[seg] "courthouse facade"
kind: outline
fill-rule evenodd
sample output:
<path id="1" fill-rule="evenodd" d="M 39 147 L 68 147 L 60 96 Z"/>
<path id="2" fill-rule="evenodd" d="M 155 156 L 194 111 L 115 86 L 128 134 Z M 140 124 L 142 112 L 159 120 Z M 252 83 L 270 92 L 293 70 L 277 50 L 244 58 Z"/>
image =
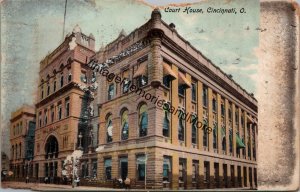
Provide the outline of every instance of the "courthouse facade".
<path id="1" fill-rule="evenodd" d="M 99 99 L 99 149 L 97 154 L 98 160 L 98 178 L 102 180 L 110 180 L 114 178 L 130 178 L 137 188 L 163 188 L 182 189 L 205 188 L 246 187 L 256 188 L 257 184 L 256 156 L 257 140 L 257 102 L 253 95 L 248 93 L 223 72 L 178 34 L 173 23 L 169 25 L 164 22 L 159 11 L 154 10 L 149 21 L 128 35 L 121 33 L 118 38 L 95 54 L 91 59 L 108 66 L 107 70 L 114 74 L 107 77 L 100 73 Z M 164 105 L 172 106 L 177 110 L 191 115 L 206 126 L 211 128 L 212 132 L 207 134 L 206 129 L 199 129 L 196 123 L 192 123 L 166 111 L 155 103 L 155 99 L 149 99 L 145 94 L 164 100 Z M 145 93 L 130 91 L 131 83 L 141 89 Z M 123 81 L 118 84 L 118 80 L 109 78 L 118 75 Z M 91 65 L 94 70 L 98 69 Z"/>
<path id="2" fill-rule="evenodd" d="M 34 149 L 34 157 L 31 161 L 31 177 L 42 180 L 46 177 L 55 184 L 62 180 L 63 161 L 76 149 L 81 149 L 85 152 L 80 162 L 80 184 L 92 184 L 86 181 L 92 178 L 96 186 L 113 186 L 113 180 L 130 178 L 132 188 L 164 189 L 185 189 L 257 187 L 257 163 L 256 159 L 257 139 L 257 102 L 253 95 L 248 93 L 235 82 L 230 75 L 224 73 L 191 44 L 178 34 L 173 23 L 169 25 L 162 20 L 160 12 L 155 9 L 151 15 L 151 19 L 143 25 L 127 35 L 122 31 L 117 39 L 95 52 L 95 41 L 93 35 L 84 35 L 78 25 L 65 39 L 63 43 L 41 61 L 40 66 L 38 91 L 39 95 L 36 105 L 36 123 Z M 19 166 L 25 166 L 19 160 L 19 142 L 11 130 L 12 158 L 11 165 L 18 175 Z M 87 98 L 84 91 L 80 87 L 88 85 L 93 77 L 99 85 L 92 101 Z M 94 60 L 114 75 L 107 77 L 96 72 L 100 69 L 93 67 L 94 73 L 89 66 Z M 165 111 L 163 106 L 171 107 L 180 112 L 175 114 Z M 179 114 L 189 114 L 189 118 L 184 119 Z M 13 127 L 16 118 L 14 114 L 11 121 Z M 133 84 L 140 92 L 131 90 Z M 203 126 L 211 128 L 209 133 Z M 117 82 L 116 75 L 123 81 Z M 163 100 L 159 107 L 158 100 Z M 94 112 L 87 116 L 87 111 Z"/>

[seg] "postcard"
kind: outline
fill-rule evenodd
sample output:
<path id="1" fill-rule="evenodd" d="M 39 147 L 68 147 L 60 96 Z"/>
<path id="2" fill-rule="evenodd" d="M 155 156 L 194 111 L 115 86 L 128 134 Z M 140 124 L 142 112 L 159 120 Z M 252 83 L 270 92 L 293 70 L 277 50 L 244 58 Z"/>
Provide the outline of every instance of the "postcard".
<path id="1" fill-rule="evenodd" d="M 52 1 L 30 0 L 1 0 L 1 138 L 1 191 L 25 190 L 50 191 L 66 190 L 99 191 L 135 190 L 142 191 L 181 190 L 192 191 L 219 190 L 223 191 L 242 190 L 299 190 L 299 6 L 296 1 L 222 0 L 122 0 L 60 0 Z"/>

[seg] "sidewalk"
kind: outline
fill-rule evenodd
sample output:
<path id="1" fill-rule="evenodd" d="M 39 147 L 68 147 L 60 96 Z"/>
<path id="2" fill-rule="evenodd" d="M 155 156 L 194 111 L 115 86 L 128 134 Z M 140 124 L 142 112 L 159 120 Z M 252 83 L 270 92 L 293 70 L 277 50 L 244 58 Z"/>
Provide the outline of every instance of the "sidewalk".
<path id="1" fill-rule="evenodd" d="M 97 187 L 81 186 L 73 188 L 72 187 L 71 185 L 61 185 L 53 184 L 35 183 L 15 182 L 2 182 L 1 184 L 2 188 L 23 189 L 27 189 L 35 191 L 86 191 L 146 191 L 144 192 L 151 191 L 155 191 L 155 190 L 131 189 L 128 190 L 122 189 L 109 188 Z M 191 190 L 177 190 L 180 191 L 246 191 L 254 191 L 256 190 L 251 190 L 248 188 L 228 188 L 224 189 L 211 189 Z M 170 191 L 168 190 L 157 190 L 158 191 Z M 169 190 L 172 191 L 178 191 L 176 190 Z"/>
<path id="2" fill-rule="evenodd" d="M 72 187 L 71 185 L 61 185 L 53 184 L 35 183 L 16 182 L 2 182 L 1 185 L 2 188 L 24 189 L 28 189 L 36 191 L 79 191 L 83 190 L 92 191 L 117 191 L 121 189 L 106 188 L 94 187 L 85 186 L 81 186 L 73 188 Z"/>

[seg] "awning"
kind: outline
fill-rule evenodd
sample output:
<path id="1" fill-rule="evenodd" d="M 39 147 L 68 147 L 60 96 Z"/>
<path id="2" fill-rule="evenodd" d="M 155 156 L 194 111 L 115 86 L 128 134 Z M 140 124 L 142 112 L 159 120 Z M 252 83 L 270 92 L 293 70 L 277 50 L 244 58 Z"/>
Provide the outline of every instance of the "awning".
<path id="1" fill-rule="evenodd" d="M 134 78 L 138 77 L 139 76 L 147 76 L 148 71 L 147 66 L 147 62 L 143 62 L 145 63 L 140 64 L 139 68 L 138 68 L 133 77 Z"/>
<path id="2" fill-rule="evenodd" d="M 169 75 L 175 79 L 177 78 L 177 76 L 173 70 L 171 69 L 170 65 L 166 64 L 168 63 L 163 63 L 163 72 L 164 76 Z"/>
<path id="3" fill-rule="evenodd" d="M 240 135 L 236 134 L 236 142 L 237 148 L 245 148 L 245 146 L 242 140 L 239 136 Z"/>
<path id="4" fill-rule="evenodd" d="M 178 72 L 179 78 L 179 84 L 183 84 L 188 88 L 192 87 L 191 86 L 191 82 L 187 80 L 184 74 L 180 72 Z"/>

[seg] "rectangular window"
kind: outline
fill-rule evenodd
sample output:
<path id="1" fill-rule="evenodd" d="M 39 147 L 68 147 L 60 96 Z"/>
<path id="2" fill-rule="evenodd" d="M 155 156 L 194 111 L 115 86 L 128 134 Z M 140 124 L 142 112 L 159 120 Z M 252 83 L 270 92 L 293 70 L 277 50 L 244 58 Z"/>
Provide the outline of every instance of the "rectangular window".
<path id="1" fill-rule="evenodd" d="M 141 76 L 137 77 L 137 84 L 138 88 L 142 87 L 148 84 L 148 77 L 146 76 Z"/>
<path id="2" fill-rule="evenodd" d="M 44 125 L 48 125 L 47 124 L 48 113 L 46 109 L 44 112 Z"/>
<path id="3" fill-rule="evenodd" d="M 198 121 L 196 120 L 198 119 L 196 114 L 195 114 L 191 117 L 192 119 L 192 142 L 193 144 L 197 144 L 198 142 L 196 141 L 198 141 L 197 124 Z"/>
<path id="4" fill-rule="evenodd" d="M 163 181 L 166 182 L 170 182 L 171 180 L 171 169 L 172 171 L 171 164 L 172 166 L 171 162 L 172 163 L 171 161 L 171 157 L 165 156 L 164 155 L 163 166 Z"/>
<path id="5" fill-rule="evenodd" d="M 225 164 L 223 164 L 223 168 L 224 182 L 224 186 L 227 187 L 228 187 L 228 183 L 227 172 L 227 165 Z"/>
<path id="6" fill-rule="evenodd" d="M 219 163 L 214 163 L 214 176 L 215 182 L 217 189 L 219 186 Z"/>
<path id="7" fill-rule="evenodd" d="M 180 84 L 178 87 L 178 93 L 179 95 L 184 97 L 185 95 L 185 85 L 184 84 Z"/>
<path id="8" fill-rule="evenodd" d="M 41 90 L 41 99 L 45 98 L 44 97 L 44 90 L 42 85 Z"/>
<path id="9" fill-rule="evenodd" d="M 165 137 L 169 137 L 170 135 L 170 112 L 168 110 L 164 110 L 163 125 L 163 136 Z M 170 107 L 170 105 L 166 103 L 163 105 L 168 105 L 168 107 Z M 165 108 L 168 109 L 169 109 L 169 108 Z"/>
<path id="10" fill-rule="evenodd" d="M 192 101 L 196 102 L 197 100 L 197 84 L 196 83 L 192 83 Z"/>
<path id="11" fill-rule="evenodd" d="M 48 82 L 47 89 L 47 96 L 49 96 L 50 92 L 50 86 Z"/>
<path id="12" fill-rule="evenodd" d="M 51 106 L 51 122 L 54 122 L 54 106 Z"/>
<path id="13" fill-rule="evenodd" d="M 108 159 L 104 159 L 104 163 L 105 175 L 106 180 L 110 180 L 112 179 L 112 175 L 111 173 L 112 169 L 111 162 L 111 158 L 106 158 Z"/>
<path id="14" fill-rule="evenodd" d="M 203 106 L 206 107 L 208 106 L 208 90 L 207 86 L 203 85 L 203 90 L 202 95 L 203 99 L 202 97 L 203 101 Z"/>
<path id="15" fill-rule="evenodd" d="M 171 76 L 169 75 L 167 75 L 163 77 L 163 83 L 166 87 L 170 88 L 171 84 Z"/>
<path id="16" fill-rule="evenodd" d="M 114 84 L 110 84 L 109 86 L 108 93 L 108 100 L 109 100 L 113 99 L 114 95 Z"/>
<path id="17" fill-rule="evenodd" d="M 241 166 L 237 166 L 238 174 L 238 186 L 241 187 L 242 187 L 242 183 L 241 170 Z"/>
<path id="18" fill-rule="evenodd" d="M 234 165 L 231 165 L 230 167 L 231 181 L 231 186 L 234 186 L 234 182 L 235 184 L 234 179 Z"/>
<path id="19" fill-rule="evenodd" d="M 54 81 L 53 88 L 53 92 L 57 91 L 56 90 L 56 81 Z"/>
<path id="20" fill-rule="evenodd" d="M 197 160 L 193 160 L 192 169 L 192 182 L 194 182 L 194 183 L 198 182 L 199 174 L 199 161 Z"/>
<path id="21" fill-rule="evenodd" d="M 42 127 L 42 112 L 40 112 L 39 115 L 39 127 Z"/>
<path id="22" fill-rule="evenodd" d="M 208 126 L 208 124 L 207 119 L 204 119 L 203 122 L 203 146 L 208 147 L 208 137 L 207 130 L 206 130 Z"/>
<path id="23" fill-rule="evenodd" d="M 62 118 L 62 104 L 59 104 L 58 107 L 58 120 L 61 120 Z"/>
<path id="24" fill-rule="evenodd" d="M 186 181 L 186 159 L 180 158 L 179 161 L 179 182 L 181 182 L 185 183 Z"/>
<path id="25" fill-rule="evenodd" d="M 70 113 L 70 103 L 69 99 L 66 99 L 65 103 L 66 117 L 69 117 Z"/>
<path id="26" fill-rule="evenodd" d="M 179 116 L 178 119 L 179 123 L 178 124 L 178 140 L 183 141 L 185 140 L 185 121 L 182 117 L 182 116 L 184 113 L 184 111 L 180 111 L 179 113 L 181 113 L 177 116 Z"/>
<path id="27" fill-rule="evenodd" d="M 97 159 L 93 159 L 95 160 L 92 160 L 92 177 L 95 178 L 97 177 Z"/>
<path id="28" fill-rule="evenodd" d="M 221 115 L 224 116 L 225 116 L 225 106 L 223 101 L 221 104 Z"/>
<path id="29" fill-rule="evenodd" d="M 213 112 L 217 112 L 217 102 L 216 98 L 213 98 L 212 101 L 212 108 Z"/>
<path id="30" fill-rule="evenodd" d="M 139 181 L 143 181 L 145 180 L 146 166 L 146 159 L 145 155 L 138 155 L 136 159 L 137 169 L 137 178 Z"/>
<path id="31" fill-rule="evenodd" d="M 210 174 L 209 169 L 209 162 L 205 161 L 204 162 L 204 182 L 209 182 L 209 178 Z"/>
<path id="32" fill-rule="evenodd" d="M 120 166 L 119 168 L 120 172 L 118 173 L 120 173 L 120 177 L 124 180 L 127 178 L 128 174 L 128 158 L 126 157 L 120 157 L 119 162 L 120 163 L 119 166 Z"/>

